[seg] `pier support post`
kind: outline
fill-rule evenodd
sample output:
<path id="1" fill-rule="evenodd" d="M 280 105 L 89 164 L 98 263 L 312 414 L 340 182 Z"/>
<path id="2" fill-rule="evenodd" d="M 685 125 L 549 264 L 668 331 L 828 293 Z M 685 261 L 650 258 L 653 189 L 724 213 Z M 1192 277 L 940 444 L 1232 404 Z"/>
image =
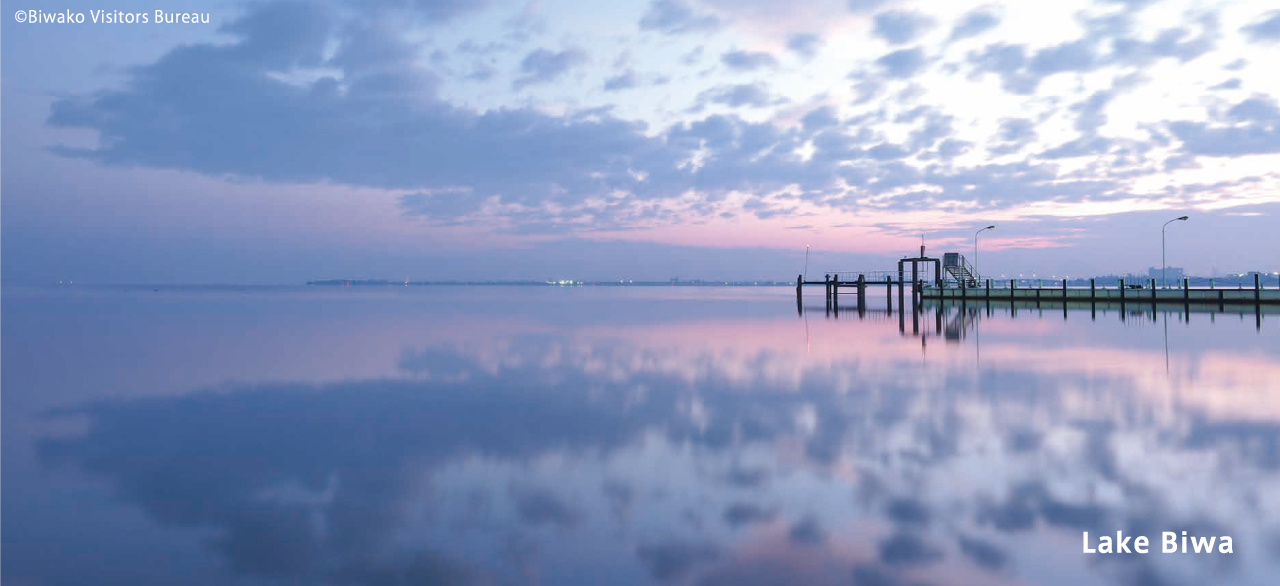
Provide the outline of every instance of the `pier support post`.
<path id="1" fill-rule="evenodd" d="M 1065 321 L 1068 317 L 1068 305 L 1067 298 L 1068 294 L 1067 283 L 1067 279 L 1063 278 L 1062 281 L 1062 293 L 1063 317 Z"/>
<path id="2" fill-rule="evenodd" d="M 1151 292 L 1151 296 L 1153 303 L 1157 300 L 1157 291 L 1154 277 L 1150 281 Z"/>
<path id="3" fill-rule="evenodd" d="M 1254 276 L 1254 296 L 1255 302 L 1260 308 L 1261 298 L 1261 294 L 1260 273 L 1255 273 Z"/>
<path id="4" fill-rule="evenodd" d="M 912 313 L 912 317 L 913 335 L 919 335 L 919 312 L 920 308 L 918 304 L 915 302 L 914 297 L 915 293 L 913 291 Z"/>
<path id="5" fill-rule="evenodd" d="M 1125 281 L 1122 277 L 1119 281 L 1119 288 L 1121 308 L 1123 317 L 1123 310 L 1125 302 Z"/>
<path id="6" fill-rule="evenodd" d="M 885 276 L 886 284 L 886 306 L 889 314 L 892 314 L 893 308 L 893 304 L 892 293 L 893 289 L 892 284 L 892 276 Z"/>
<path id="7" fill-rule="evenodd" d="M 864 274 L 859 274 L 857 285 L 857 303 L 859 315 L 861 316 L 865 313 L 866 297 L 866 283 Z"/>
<path id="8" fill-rule="evenodd" d="M 991 279 L 987 278 L 986 281 L 985 307 L 988 318 L 991 314 Z"/>
<path id="9" fill-rule="evenodd" d="M 1091 316 L 1091 320 L 1096 321 L 1096 304 L 1097 300 L 1096 291 L 1096 278 L 1090 278 L 1090 294 Z"/>
<path id="10" fill-rule="evenodd" d="M 898 292 L 899 312 L 905 311 L 905 283 L 904 262 L 899 260 L 898 265 Z"/>
<path id="11" fill-rule="evenodd" d="M 1016 285 L 1016 279 L 1010 279 L 1010 294 L 1009 296 L 1011 304 L 1014 302 Z"/>
<path id="12" fill-rule="evenodd" d="M 796 291 L 797 297 L 801 296 L 802 287 L 803 283 L 803 275 L 798 275 L 796 283 Z"/>
<path id="13" fill-rule="evenodd" d="M 839 299 L 838 295 L 839 279 L 839 275 L 834 275 L 832 281 L 832 298 L 831 305 L 835 318 L 839 319 Z"/>
<path id="14" fill-rule="evenodd" d="M 1183 281 L 1184 304 L 1189 304 L 1189 278 L 1184 276 Z"/>
<path id="15" fill-rule="evenodd" d="M 912 268 L 912 282 L 913 286 L 912 299 L 913 306 L 918 304 L 920 297 L 920 284 L 921 280 L 919 274 L 919 262 L 914 260 L 911 262 Z"/>

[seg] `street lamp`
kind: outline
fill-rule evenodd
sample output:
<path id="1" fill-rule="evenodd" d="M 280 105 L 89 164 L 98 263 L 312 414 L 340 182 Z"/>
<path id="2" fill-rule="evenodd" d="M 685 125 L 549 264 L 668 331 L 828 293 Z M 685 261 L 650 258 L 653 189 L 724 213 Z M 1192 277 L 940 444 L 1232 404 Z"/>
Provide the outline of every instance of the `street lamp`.
<path id="1" fill-rule="evenodd" d="M 809 255 L 810 245 L 807 244 L 806 247 L 805 261 L 803 281 L 807 281 L 807 268 L 809 259 Z"/>
<path id="2" fill-rule="evenodd" d="M 1184 221 L 1188 220 L 1188 216 L 1182 216 L 1165 222 L 1162 228 L 1162 275 L 1161 284 L 1162 288 L 1167 288 L 1166 272 L 1167 268 L 1165 249 L 1165 228 L 1171 223 L 1177 221 Z"/>
<path id="3" fill-rule="evenodd" d="M 974 257 L 974 268 L 975 276 L 974 274 L 975 281 L 979 278 L 978 269 L 978 236 L 981 232 L 995 228 L 995 225 L 990 225 L 975 232 Z"/>

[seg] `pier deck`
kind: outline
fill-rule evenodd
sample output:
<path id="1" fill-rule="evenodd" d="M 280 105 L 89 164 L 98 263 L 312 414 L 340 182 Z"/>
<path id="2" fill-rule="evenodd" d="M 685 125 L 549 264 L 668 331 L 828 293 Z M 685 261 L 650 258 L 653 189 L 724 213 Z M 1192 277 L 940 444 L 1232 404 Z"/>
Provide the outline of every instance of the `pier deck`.
<path id="1" fill-rule="evenodd" d="M 824 285 L 827 305 L 839 309 L 841 295 L 856 295 L 856 308 L 865 309 L 868 287 L 885 286 L 887 310 L 893 309 L 893 289 L 898 286 L 898 307 L 906 308 L 906 291 L 910 288 L 912 305 L 927 300 L 1001 302 L 1118 303 L 1122 305 L 1132 303 L 1198 305 L 1267 305 L 1280 304 L 1280 288 L 1262 287 L 1260 275 L 1255 274 L 1253 286 L 1228 288 L 1210 287 L 1190 287 L 1188 278 L 1168 288 L 1157 287 L 1154 278 L 1138 285 L 1120 279 L 1117 287 L 1099 287 L 1092 278 L 1087 286 L 1069 286 L 1066 279 L 1052 286 L 1019 287 L 1015 279 L 1001 284 L 988 279 L 976 286 L 950 287 L 938 276 L 930 282 L 923 280 L 921 272 L 912 271 L 910 281 L 901 270 L 898 278 L 887 272 L 844 272 L 824 275 L 824 281 L 808 281 L 798 274 L 796 281 L 797 304 L 801 299 L 804 286 Z"/>

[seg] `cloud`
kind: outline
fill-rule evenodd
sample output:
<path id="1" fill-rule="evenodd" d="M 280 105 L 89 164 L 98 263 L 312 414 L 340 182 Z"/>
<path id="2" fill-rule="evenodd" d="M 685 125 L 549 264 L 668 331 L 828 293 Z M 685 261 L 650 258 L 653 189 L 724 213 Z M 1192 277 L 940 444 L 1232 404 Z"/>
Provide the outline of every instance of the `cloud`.
<path id="1" fill-rule="evenodd" d="M 1280 41 L 1280 10 L 1274 10 L 1267 13 L 1259 20 L 1241 28 L 1241 30 L 1251 41 L 1262 43 L 1272 43 Z"/>
<path id="2" fill-rule="evenodd" d="M 905 498 L 897 498 L 889 501 L 885 506 L 885 515 L 896 524 L 903 526 L 926 526 L 931 522 L 932 515 L 927 506 L 917 499 Z"/>
<path id="3" fill-rule="evenodd" d="M 323 58 L 325 33 L 333 27 L 317 4 L 289 5 L 301 12 L 280 31 L 257 25 L 266 15 L 254 11 L 228 28 L 273 39 L 250 37 L 233 44 L 178 46 L 151 65 L 136 68 L 122 88 L 55 100 L 48 123 L 57 128 L 93 128 L 101 137 L 94 148 L 57 148 L 54 152 L 110 164 L 189 170 L 209 175 L 255 178 L 276 182 L 321 182 L 416 190 L 403 201 L 433 209 L 474 210 L 483 199 L 497 195 L 500 203 L 535 206 L 559 197 L 579 198 L 620 188 L 629 190 L 642 186 L 632 171 L 649 171 L 655 179 L 672 174 L 681 156 L 645 135 L 643 126 L 601 114 L 585 117 L 551 117 L 529 109 L 494 109 L 481 113 L 453 106 L 435 97 L 436 75 L 414 66 L 374 59 L 397 59 L 407 51 L 382 48 L 367 51 L 354 42 L 340 47 L 333 65 L 342 64 L 342 75 L 295 86 L 267 74 L 290 63 L 320 63 Z M 555 53 L 543 50 L 526 58 L 524 68 L 532 77 L 527 83 L 554 77 L 581 59 L 574 51 Z M 297 23 L 307 23 L 321 31 L 302 29 Z M 288 48 L 272 49 L 274 43 L 288 44 Z"/>
<path id="4" fill-rule="evenodd" d="M 1005 90 L 1018 95 L 1033 95 L 1045 78 L 1062 73 L 1084 73 L 1118 65 L 1133 67 L 1146 66 L 1159 59 L 1172 58 L 1186 63 L 1214 49 L 1218 34 L 1217 17 L 1209 14 L 1197 17 L 1193 24 L 1200 31 L 1194 35 L 1188 28 L 1181 26 L 1161 30 L 1149 41 L 1129 35 L 1130 21 L 1125 15 L 1081 20 L 1090 33 L 1082 38 L 1029 52 L 1025 46 L 994 43 L 969 54 L 969 60 L 977 72 L 993 73 L 999 76 Z"/>
<path id="5" fill-rule="evenodd" d="M 792 525 L 788 532 L 788 540 L 792 545 L 809 546 L 820 545 L 826 542 L 827 538 L 827 534 L 815 517 L 811 516 L 807 516 Z"/>
<path id="6" fill-rule="evenodd" d="M 980 52 L 971 53 L 969 59 L 977 71 L 982 72 L 994 73 L 1000 77 L 1003 89 L 1011 93 L 1023 95 L 1033 94 L 1040 80 L 1025 73 L 1026 56 L 1024 47 L 1020 45 L 1010 45 L 1002 43 L 996 43 L 985 46 Z"/>
<path id="7" fill-rule="evenodd" d="M 802 124 L 805 129 L 811 131 L 815 131 L 825 129 L 837 125 L 839 120 L 836 109 L 830 106 L 822 106 L 805 115 L 802 119 Z"/>
<path id="8" fill-rule="evenodd" d="M 581 522 L 583 518 L 583 514 L 576 510 L 559 497 L 547 489 L 538 488 L 517 490 L 514 499 L 517 514 L 522 521 L 534 526 L 549 525 L 556 526 L 562 529 L 570 528 Z"/>
<path id="9" fill-rule="evenodd" d="M 999 156 L 1020 152 L 1028 145 L 1034 142 L 1038 136 L 1035 122 L 1029 119 L 1021 118 L 1005 118 L 1000 121 L 999 127 L 993 141 L 987 148 L 990 153 Z"/>
<path id="10" fill-rule="evenodd" d="M 1094 41 L 1090 39 L 1081 39 L 1041 49 L 1028 56 L 1024 46 L 998 43 L 989 45 L 980 52 L 971 54 L 970 59 L 978 71 L 994 73 L 1001 77 L 1003 89 L 1015 94 L 1028 95 L 1035 93 L 1041 81 L 1048 76 L 1060 73 L 1089 71 L 1103 64 L 1094 51 Z"/>
<path id="11" fill-rule="evenodd" d="M 915 533 L 898 533 L 880 542 L 879 547 L 880 558 L 882 562 L 890 566 L 922 566 L 932 564 L 944 558 L 941 549 L 927 543 Z"/>
<path id="12" fill-rule="evenodd" d="M 696 100 L 699 105 L 710 103 L 723 105 L 731 107 L 763 107 L 778 103 L 781 98 L 774 97 L 766 86 L 762 83 L 752 83 L 750 84 L 735 84 L 723 85 L 700 92 Z"/>
<path id="13" fill-rule="evenodd" d="M 1242 122 L 1246 123 L 1253 122 L 1270 125 L 1280 123 L 1280 109 L 1275 102 L 1259 97 L 1252 97 L 1232 106 L 1227 112 L 1228 118 L 1236 122 Z"/>
<path id="14" fill-rule="evenodd" d="M 1197 155 L 1216 156 L 1235 156 L 1253 154 L 1267 154 L 1280 152 L 1280 111 L 1275 101 L 1254 97 L 1240 102 L 1228 109 L 1226 116 L 1219 119 L 1216 124 L 1196 121 L 1175 121 L 1168 125 L 1170 131 L 1181 141 L 1186 152 Z"/>
<path id="15" fill-rule="evenodd" d="M 1205 54 L 1214 48 L 1218 33 L 1217 20 L 1211 17 L 1207 17 L 1200 20 L 1201 34 L 1191 37 L 1187 28 L 1177 27 L 1163 30 L 1152 40 L 1144 41 L 1127 37 L 1118 37 L 1112 40 L 1112 48 L 1111 59 L 1129 65 L 1142 66 L 1162 58 L 1175 58 L 1181 62 L 1188 62 Z"/>
<path id="16" fill-rule="evenodd" d="M 286 2 L 261 4 L 244 16 L 220 27 L 219 31 L 240 39 L 235 46 L 234 56 L 238 61 L 262 67 L 285 69 L 298 66 L 313 67 L 321 64 L 324 46 L 335 23 L 335 16 L 326 6 Z M 366 35 L 355 34 L 348 44 L 356 47 L 347 46 L 344 55 L 368 56 L 377 52 L 380 58 L 387 58 L 387 49 L 375 42 L 367 43 L 378 48 L 359 47 L 360 41 L 370 40 Z M 367 60 L 356 58 L 355 63 L 362 63 Z M 340 56 L 337 64 L 344 64 L 344 59 Z M 362 32 L 368 29 L 356 29 Z"/>
<path id="17" fill-rule="evenodd" d="M 857 13 L 865 13 L 872 12 L 888 2 L 888 0 L 847 0 L 847 5 L 850 11 Z"/>
<path id="18" fill-rule="evenodd" d="M 1242 88 L 1242 83 L 1241 79 L 1237 77 L 1238 78 L 1231 78 L 1218 84 L 1213 85 L 1209 89 L 1213 91 L 1234 90 Z"/>
<path id="19" fill-rule="evenodd" d="M 675 580 L 684 576 L 696 566 L 717 559 L 720 555 L 719 549 L 709 544 L 678 541 L 660 543 L 638 546 L 636 553 L 641 562 L 647 567 L 650 574 L 654 579 L 665 582 Z"/>
<path id="20" fill-rule="evenodd" d="M 994 12 L 988 9 L 977 9 L 967 13 L 959 19 L 953 28 L 949 38 L 953 41 L 974 37 L 994 28 L 999 25 L 1000 19 Z"/>
<path id="21" fill-rule="evenodd" d="M 627 70 L 605 80 L 603 87 L 604 91 L 617 91 L 634 88 L 638 85 L 638 77 L 634 70 L 628 69 Z"/>
<path id="22" fill-rule="evenodd" d="M 555 80 L 574 67 L 587 61 L 586 53 L 582 50 L 577 48 L 570 48 L 558 52 L 540 48 L 532 51 L 526 55 L 520 64 L 520 70 L 523 75 L 515 79 L 512 85 L 517 90 L 530 85 L 545 83 Z"/>
<path id="23" fill-rule="evenodd" d="M 705 52 L 705 49 L 703 45 L 699 45 L 681 56 L 680 61 L 683 65 L 693 65 L 699 62 Z"/>
<path id="24" fill-rule="evenodd" d="M 756 52 L 741 50 L 732 50 L 721 55 L 721 62 L 733 70 L 745 72 L 770 67 L 776 67 L 778 63 L 777 59 L 770 53 L 761 51 Z"/>
<path id="25" fill-rule="evenodd" d="M 897 50 L 877 58 L 875 62 L 890 78 L 908 78 L 919 72 L 925 65 L 924 51 L 919 47 Z"/>
<path id="26" fill-rule="evenodd" d="M 1001 127 L 1002 136 L 960 137 L 953 116 L 943 109 L 910 108 L 910 96 L 893 95 L 894 107 L 849 116 L 845 107 L 798 106 L 787 113 L 750 111 L 753 120 L 722 114 L 686 118 L 662 129 L 616 116 L 608 103 L 551 114 L 535 107 L 474 109 L 454 105 L 441 96 L 439 75 L 421 62 L 424 46 L 392 31 L 353 22 L 341 23 L 320 4 L 256 7 L 226 27 L 233 42 L 179 45 L 152 63 L 129 69 L 119 87 L 54 99 L 48 122 L 53 127 L 95 131 L 99 141 L 91 146 L 56 146 L 54 153 L 110 165 L 184 170 L 218 178 L 257 179 L 275 183 L 330 183 L 393 190 L 404 213 L 432 224 L 485 226 L 520 234 L 565 234 L 572 230 L 604 231 L 670 225 L 740 213 L 777 217 L 806 207 L 839 211 L 927 209 L 969 203 L 969 209 L 1006 208 L 1033 201 L 1115 197 L 1135 168 L 1118 164 L 1114 170 L 1061 172 L 1052 159 L 1090 154 L 1139 156 L 1150 148 L 1144 140 L 1121 142 L 1095 135 L 1105 121 L 1105 95 L 1072 106 L 1081 136 L 1015 165 L 955 164 L 956 157 L 986 140 L 992 153 L 1020 151 L 1034 136 L 1030 127 Z M 975 75 L 992 71 L 1014 93 L 1031 94 L 1044 76 L 1117 64 L 1117 57 L 1078 40 L 1033 52 L 1020 45 L 991 44 L 968 55 Z M 1188 154 L 1238 150 L 1270 153 L 1274 131 L 1267 121 L 1182 121 L 1160 124 L 1163 140 L 1181 139 Z M 850 76 L 865 99 L 880 97 L 926 70 L 930 61 L 921 45 L 885 53 Z M 696 94 L 690 114 L 709 107 L 766 109 L 788 101 L 763 82 L 719 82 Z M 544 84 L 565 78 L 587 59 L 582 49 L 538 49 L 524 55 L 515 85 Z M 1189 45 L 1204 35 L 1168 33 L 1146 40 L 1125 59 L 1194 54 Z M 734 50 L 721 55 L 729 69 L 756 71 L 779 64 L 773 53 Z M 640 85 L 640 75 L 627 67 L 594 82 L 609 93 Z M 504 48 L 472 46 L 457 49 L 471 59 Z M 783 190 L 795 191 L 801 203 L 773 198 Z M 887 124 L 902 125 L 906 135 L 885 136 Z M 817 37 L 805 35 L 797 46 L 806 51 Z M 724 201 L 734 190 L 756 196 Z M 191 82 L 198 71 L 202 90 Z"/>
<path id="27" fill-rule="evenodd" d="M 1088 38 L 1060 44 L 1037 51 L 1031 58 L 1028 64 L 1028 69 L 1034 73 L 1045 76 L 1057 73 L 1072 71 L 1085 71 L 1091 69 L 1097 62 L 1093 47 L 1093 41 Z"/>
<path id="28" fill-rule="evenodd" d="M 1002 549 L 985 541 L 963 535 L 957 537 L 958 545 L 961 552 L 963 554 L 979 566 L 990 571 L 999 571 L 1007 565 L 1009 555 Z"/>
<path id="29" fill-rule="evenodd" d="M 821 45 L 821 39 L 817 34 L 809 33 L 792 33 L 786 36 L 786 45 L 788 49 L 806 58 L 811 58 L 815 56 Z"/>
<path id="30" fill-rule="evenodd" d="M 697 13 L 690 6 L 678 0 L 655 0 L 640 20 L 639 25 L 640 29 L 657 31 L 669 34 L 675 34 L 710 31 L 720 26 L 720 20 L 714 15 Z"/>
<path id="31" fill-rule="evenodd" d="M 1135 9 L 1139 9 L 1159 1 L 1160 0 L 1101 0 L 1106 3 L 1122 5 L 1132 10 Z"/>
<path id="32" fill-rule="evenodd" d="M 735 529 L 752 524 L 770 522 L 776 515 L 776 511 L 765 509 L 757 505 L 746 503 L 734 503 L 725 508 L 722 516 L 726 524 Z"/>
<path id="33" fill-rule="evenodd" d="M 911 42 L 916 39 L 925 31 L 932 26 L 933 21 L 925 15 L 917 12 L 905 10 L 889 10 L 875 15 L 873 20 L 874 24 L 873 33 L 891 44 L 903 44 Z"/>
<path id="34" fill-rule="evenodd" d="M 1001 121 L 997 137 L 999 139 L 1006 142 L 1013 142 L 1021 145 L 1033 140 L 1037 135 L 1034 121 L 1024 118 L 1006 118 Z"/>
<path id="35" fill-rule="evenodd" d="M 366 7 L 370 5 L 392 8 L 407 8 L 412 14 L 425 16 L 428 24 L 436 24 L 450 21 L 464 14 L 486 8 L 492 4 L 492 0 L 379 0 L 381 1 L 367 3 L 355 1 L 349 3 L 358 6 Z"/>

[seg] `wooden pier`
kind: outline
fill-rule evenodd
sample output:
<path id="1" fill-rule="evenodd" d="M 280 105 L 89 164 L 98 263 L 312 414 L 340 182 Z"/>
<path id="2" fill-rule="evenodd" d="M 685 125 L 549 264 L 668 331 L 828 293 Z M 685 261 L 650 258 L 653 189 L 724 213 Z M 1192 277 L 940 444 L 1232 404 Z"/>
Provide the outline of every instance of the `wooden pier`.
<path id="1" fill-rule="evenodd" d="M 1233 305 L 1265 305 L 1280 304 L 1280 288 L 1263 288 L 1259 274 L 1254 274 L 1253 287 L 1222 288 L 1214 287 L 1191 287 L 1187 278 L 1183 279 L 1179 287 L 1159 288 L 1153 278 L 1144 283 L 1128 283 L 1121 278 L 1117 287 L 1098 287 L 1095 279 L 1090 279 L 1088 287 L 1070 286 L 1065 278 L 1053 286 L 1018 287 L 1017 280 L 995 283 L 989 278 L 980 286 L 946 286 L 936 263 L 933 277 L 928 283 L 919 269 L 921 264 L 930 262 L 937 263 L 937 259 L 920 257 L 900 260 L 897 278 L 891 273 L 884 271 L 828 273 L 822 281 L 805 281 L 802 275 L 797 276 L 796 285 L 797 305 L 801 303 L 803 286 L 823 286 L 827 308 L 839 311 L 841 295 L 855 295 L 857 310 L 866 310 L 869 287 L 885 286 L 886 310 L 893 312 L 894 287 L 897 286 L 898 308 L 906 309 L 908 288 L 913 308 L 924 300 L 942 300 L 963 302 L 1050 303 L 1117 303 L 1123 306 L 1128 304 Z M 911 263 L 910 274 L 904 270 L 905 263 Z"/>
<path id="2" fill-rule="evenodd" d="M 1253 287 L 1222 288 L 1212 287 L 1190 287 L 1188 278 L 1184 278 L 1176 287 L 1158 288 L 1154 278 L 1140 284 L 1128 283 L 1120 278 L 1118 287 L 1098 287 L 1095 279 L 1090 279 L 1088 287 L 1070 287 L 1066 278 L 1053 286 L 1017 287 L 1016 281 L 1009 281 L 1007 288 L 1001 284 L 993 286 L 993 280 L 987 279 L 983 287 L 927 287 L 920 292 L 922 299 L 991 301 L 1092 302 L 1117 302 L 1122 305 L 1143 303 L 1196 305 L 1257 304 L 1280 304 L 1280 288 L 1263 288 L 1260 276 L 1255 273 Z"/>

